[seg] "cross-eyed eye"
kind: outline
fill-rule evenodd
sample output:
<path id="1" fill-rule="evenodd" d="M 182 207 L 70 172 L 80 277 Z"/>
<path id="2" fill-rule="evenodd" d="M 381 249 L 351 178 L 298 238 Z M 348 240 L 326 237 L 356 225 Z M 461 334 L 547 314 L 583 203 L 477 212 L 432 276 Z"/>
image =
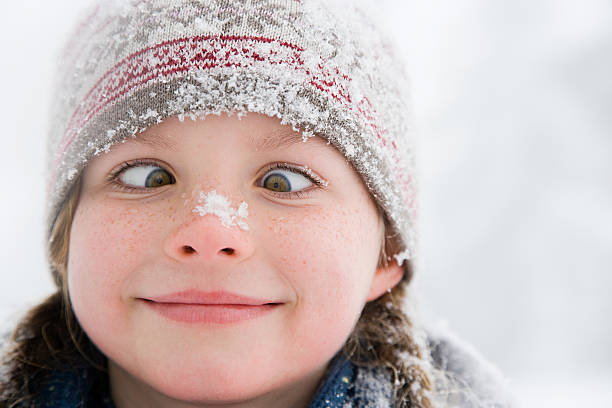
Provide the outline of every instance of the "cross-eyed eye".
<path id="1" fill-rule="evenodd" d="M 123 169 L 117 176 L 118 181 L 127 186 L 138 188 L 154 188 L 176 183 L 174 177 L 166 170 L 156 165 L 150 164 L 133 164 Z"/>
<path id="2" fill-rule="evenodd" d="M 287 193 L 304 190 L 314 185 L 316 181 L 311 179 L 309 175 L 304 171 L 300 169 L 287 166 L 278 166 L 269 171 L 262 177 L 261 186 L 274 192 Z"/>

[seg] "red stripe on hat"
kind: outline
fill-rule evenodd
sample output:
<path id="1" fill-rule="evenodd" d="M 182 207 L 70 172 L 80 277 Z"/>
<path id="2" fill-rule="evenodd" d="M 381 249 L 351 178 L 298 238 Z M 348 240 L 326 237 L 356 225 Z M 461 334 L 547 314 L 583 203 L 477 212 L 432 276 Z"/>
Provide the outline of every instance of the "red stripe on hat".
<path id="1" fill-rule="evenodd" d="M 365 97 L 354 106 L 347 86 L 352 78 L 341 73 L 337 67 L 331 70 L 325 68 L 323 64 L 319 62 L 317 72 L 311 72 L 304 64 L 302 57 L 303 49 L 295 44 L 270 38 L 251 36 L 221 35 L 219 36 L 198 36 L 167 41 L 140 50 L 119 61 L 99 79 L 88 92 L 71 117 L 59 147 L 55 168 L 77 135 L 77 129 L 81 129 L 97 113 L 129 92 L 156 78 L 170 78 L 177 73 L 214 68 L 219 66 L 232 67 L 240 67 L 243 63 L 254 64 L 265 62 L 271 64 L 287 65 L 304 72 L 310 79 L 309 83 L 319 90 L 328 94 L 348 110 L 357 110 L 381 141 L 383 146 L 387 146 L 387 141 L 376 122 L 376 112 L 369 100 Z M 281 46 L 281 50 L 275 49 L 264 55 L 257 49 L 252 46 L 258 43 L 275 43 Z M 241 61 L 232 61 L 233 57 L 238 57 Z"/>

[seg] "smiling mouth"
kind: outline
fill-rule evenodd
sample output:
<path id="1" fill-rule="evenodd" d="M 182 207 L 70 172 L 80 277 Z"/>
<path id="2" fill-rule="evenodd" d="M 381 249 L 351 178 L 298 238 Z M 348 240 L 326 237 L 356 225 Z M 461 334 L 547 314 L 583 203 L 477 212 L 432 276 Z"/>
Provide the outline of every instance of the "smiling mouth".
<path id="1" fill-rule="evenodd" d="M 175 321 L 186 323 L 215 324 L 226 324 L 235 323 L 261 317 L 267 314 L 282 305 L 284 303 L 271 300 L 253 298 L 221 291 L 213 292 L 204 292 L 192 290 L 188 290 L 149 298 L 139 298 L 146 306 L 165 318 Z"/>

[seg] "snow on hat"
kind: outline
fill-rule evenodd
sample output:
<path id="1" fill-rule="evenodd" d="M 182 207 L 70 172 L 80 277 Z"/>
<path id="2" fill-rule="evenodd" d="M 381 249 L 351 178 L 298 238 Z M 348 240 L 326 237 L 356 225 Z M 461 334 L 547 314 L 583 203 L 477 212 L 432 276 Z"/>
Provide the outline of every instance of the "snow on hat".
<path id="1" fill-rule="evenodd" d="M 70 38 L 61 60 L 49 139 L 49 164 L 48 221 L 51 228 L 71 186 L 91 158 L 107 151 L 114 144 L 139 133 L 171 116 L 198 118 L 209 114 L 254 112 L 278 118 L 303 134 L 305 139 L 314 136 L 322 137 L 339 149 L 360 174 L 378 204 L 383 208 L 400 240 L 399 261 L 413 257 L 415 246 L 415 195 L 412 135 L 410 131 L 405 74 L 390 45 L 379 33 L 366 12 L 352 1 L 308 0 L 108 0 L 98 2 Z"/>

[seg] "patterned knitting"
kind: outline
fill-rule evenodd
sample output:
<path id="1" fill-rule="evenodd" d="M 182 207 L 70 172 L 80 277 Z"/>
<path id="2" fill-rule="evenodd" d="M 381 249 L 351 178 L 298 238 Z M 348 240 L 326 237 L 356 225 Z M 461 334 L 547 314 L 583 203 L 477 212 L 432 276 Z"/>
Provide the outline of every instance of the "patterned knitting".
<path id="1" fill-rule="evenodd" d="M 359 173 L 377 202 L 386 212 L 394 229 L 401 239 L 399 261 L 413 257 L 415 246 L 415 197 L 413 149 L 408 120 L 406 78 L 388 43 L 380 35 L 366 13 L 352 1 L 276 0 L 116 0 L 98 3 L 72 36 L 62 59 L 49 141 L 50 173 L 48 217 L 51 225 L 72 183 L 93 156 L 107 152 L 112 145 L 137 134 L 170 116 L 201 118 L 209 114 L 254 112 L 278 118 L 303 134 L 304 140 L 316 136 L 326 139 L 343 153 Z"/>

